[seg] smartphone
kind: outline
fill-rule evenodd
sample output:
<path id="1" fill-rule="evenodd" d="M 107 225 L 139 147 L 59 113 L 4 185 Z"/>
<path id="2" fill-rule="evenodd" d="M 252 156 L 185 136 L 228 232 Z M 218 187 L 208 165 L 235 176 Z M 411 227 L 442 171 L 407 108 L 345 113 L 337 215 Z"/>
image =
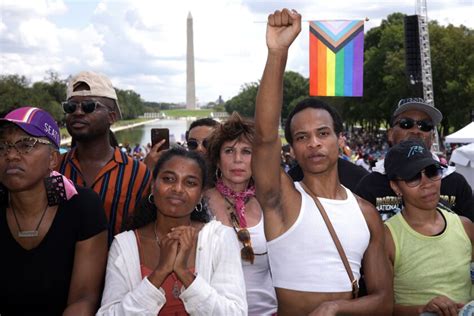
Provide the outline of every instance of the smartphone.
<path id="1" fill-rule="evenodd" d="M 159 148 L 160 151 L 163 150 L 169 149 L 170 144 L 169 139 L 169 129 L 167 128 L 152 128 L 151 131 L 151 138 L 152 146 L 164 139 L 165 139 L 165 141 L 163 145 Z"/>

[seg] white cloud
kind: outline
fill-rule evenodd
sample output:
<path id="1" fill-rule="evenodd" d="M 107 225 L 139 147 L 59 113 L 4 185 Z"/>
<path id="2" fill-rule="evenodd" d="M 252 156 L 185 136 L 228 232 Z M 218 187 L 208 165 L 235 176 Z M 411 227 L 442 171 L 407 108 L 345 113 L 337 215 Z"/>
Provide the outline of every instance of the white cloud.
<path id="1" fill-rule="evenodd" d="M 22 1 L 14 0 L 2 0 L 1 4 L 2 10 L 10 12 L 18 12 L 24 15 L 34 15 L 43 16 L 60 14 L 65 13 L 67 9 L 66 6 L 62 0 L 20 0 Z"/>
<path id="2" fill-rule="evenodd" d="M 4 22 L 0 20 L 0 35 L 4 34 L 6 32 L 7 28 L 7 26 L 3 23 Z"/>
<path id="3" fill-rule="evenodd" d="M 100 2 L 96 7 L 94 11 L 94 14 L 100 14 L 104 12 L 106 12 L 107 8 L 107 6 L 105 2 Z"/>
<path id="4" fill-rule="evenodd" d="M 107 74 L 118 88 L 135 90 L 146 100 L 155 101 L 184 102 L 186 92 L 186 19 L 190 11 L 193 15 L 196 88 L 197 97 L 201 102 L 214 101 L 221 95 L 227 100 L 237 94 L 243 84 L 260 80 L 266 57 L 265 32 L 267 15 L 274 10 L 284 7 L 289 2 L 252 0 L 193 0 L 173 1 L 121 0 L 89 0 L 85 3 L 65 1 L 29 0 L 1 0 L 0 39 L 1 43 L 0 58 L 2 74 L 17 73 L 33 80 L 42 80 L 48 70 L 56 70 L 63 79 L 81 70 L 94 70 Z M 379 1 L 361 0 L 356 4 L 342 0 L 333 0 L 322 5 L 313 1 L 295 0 L 290 3 L 302 14 L 304 20 L 321 19 L 356 19 L 369 18 L 366 29 L 379 25 L 381 20 L 393 12 L 415 14 L 415 0 L 389 0 Z M 464 24 L 472 28 L 473 24 L 468 14 L 472 11 L 472 0 L 438 1 L 429 2 L 429 18 L 438 20 L 442 24 Z M 306 25 L 291 49 L 287 68 L 308 76 L 308 40 Z"/>
<path id="5" fill-rule="evenodd" d="M 33 50 L 45 50 L 49 52 L 54 54 L 59 52 L 60 44 L 57 37 L 57 30 L 56 26 L 45 18 L 33 18 L 20 23 L 18 31 L 19 32 L 21 44 L 26 48 Z"/>

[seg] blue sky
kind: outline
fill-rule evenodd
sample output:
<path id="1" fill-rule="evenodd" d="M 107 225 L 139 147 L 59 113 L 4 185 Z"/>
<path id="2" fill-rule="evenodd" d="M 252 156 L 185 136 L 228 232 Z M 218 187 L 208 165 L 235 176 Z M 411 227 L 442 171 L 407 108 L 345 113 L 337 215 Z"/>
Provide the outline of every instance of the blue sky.
<path id="1" fill-rule="evenodd" d="M 186 94 L 186 18 L 189 12 L 193 14 L 195 51 L 196 93 L 199 104 L 217 100 L 220 94 L 226 100 L 236 95 L 243 84 L 258 81 L 262 73 L 266 57 L 265 30 L 266 17 L 270 12 L 290 5 L 303 15 L 303 20 L 326 19 L 371 19 L 366 24 L 366 30 L 379 25 L 381 20 L 393 12 L 415 14 L 415 0 L 377 1 L 369 0 L 349 1 L 345 0 L 317 1 L 296 0 L 288 1 L 234 0 L 180 0 L 168 1 L 136 0 L 56 1 L 38 0 L 1 0 L 0 5 L 0 74 L 23 74 L 33 82 L 44 79 L 48 71 L 53 70 L 63 79 L 82 70 L 92 70 L 108 75 L 115 86 L 121 89 L 133 89 L 148 101 L 173 102 L 184 102 Z M 474 8 L 473 0 L 428 0 L 428 16 L 444 25 L 448 24 L 474 26 L 472 15 Z M 303 30 L 291 48 L 287 68 L 308 76 L 308 37 L 307 26 L 303 25 Z"/>

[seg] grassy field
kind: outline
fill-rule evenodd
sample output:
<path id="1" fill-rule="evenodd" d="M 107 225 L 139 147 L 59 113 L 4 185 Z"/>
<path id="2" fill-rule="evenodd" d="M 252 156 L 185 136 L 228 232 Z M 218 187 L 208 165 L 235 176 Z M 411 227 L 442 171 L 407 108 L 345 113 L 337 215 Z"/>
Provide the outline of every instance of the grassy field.
<path id="1" fill-rule="evenodd" d="M 173 117 L 196 117 L 200 118 L 205 117 L 209 117 L 212 111 L 214 110 L 210 109 L 191 110 L 183 109 L 174 109 L 172 110 L 164 110 L 160 112 L 164 113 L 166 116 Z"/>
<path id="2" fill-rule="evenodd" d="M 149 120 L 150 119 L 142 118 L 135 118 L 137 119 L 124 120 L 120 120 L 113 124 L 112 127 L 116 127 L 120 126 L 129 125 L 145 121 Z"/>

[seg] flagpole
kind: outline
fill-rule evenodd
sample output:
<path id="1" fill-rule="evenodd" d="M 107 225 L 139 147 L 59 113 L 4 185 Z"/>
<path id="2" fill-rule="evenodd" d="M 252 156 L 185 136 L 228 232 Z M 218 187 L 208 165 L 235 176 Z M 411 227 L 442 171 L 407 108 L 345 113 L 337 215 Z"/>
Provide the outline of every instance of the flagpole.
<path id="1" fill-rule="evenodd" d="M 253 23 L 257 24 L 266 23 L 269 21 L 253 21 Z M 332 19 L 330 20 L 347 21 L 352 21 L 354 20 L 346 19 Z M 302 20 L 302 22 L 311 22 L 319 19 L 312 19 L 310 20 Z M 366 22 L 368 22 L 370 19 L 367 17 L 366 16 L 363 20 Z"/>

